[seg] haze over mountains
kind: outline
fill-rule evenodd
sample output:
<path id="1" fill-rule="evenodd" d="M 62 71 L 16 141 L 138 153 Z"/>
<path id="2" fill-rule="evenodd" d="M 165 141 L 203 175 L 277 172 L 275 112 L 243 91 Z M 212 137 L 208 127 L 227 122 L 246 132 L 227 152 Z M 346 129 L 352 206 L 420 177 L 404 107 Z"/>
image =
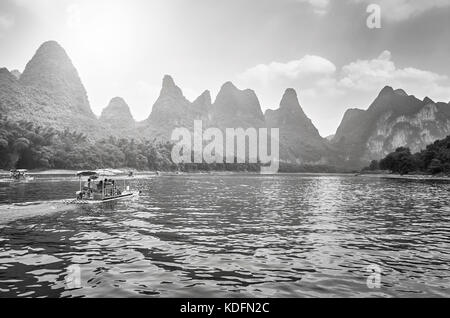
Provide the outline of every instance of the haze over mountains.
<path id="1" fill-rule="evenodd" d="M 99 139 L 111 136 L 127 138 L 169 141 L 173 130 L 178 127 L 192 128 L 195 120 L 203 120 L 204 127 L 233 128 L 280 128 L 280 154 L 283 161 L 299 164 L 327 164 L 360 167 L 373 159 L 379 159 L 401 146 L 409 146 L 414 152 L 424 148 L 427 144 L 450 135 L 450 104 L 434 102 L 428 98 L 422 101 L 399 90 L 385 87 L 368 110 L 351 109 L 347 111 L 334 137 L 329 139 L 323 138 L 304 112 L 294 89 L 287 89 L 278 109 L 262 112 L 258 98 L 253 90 L 240 90 L 230 82 L 224 84 L 213 103 L 210 92 L 206 91 L 193 102 L 184 97 L 182 90 L 169 75 L 164 77 L 161 92 L 148 119 L 141 122 L 135 121 L 125 100 L 119 97 L 114 97 L 98 119 L 92 112 L 86 91 L 73 64 L 62 47 L 58 43 L 52 41 L 42 44 L 21 75 L 18 71 L 10 72 L 4 68 L 0 69 L 0 111 L 13 120 L 24 120 L 61 130 L 67 129 L 85 133 L 90 139 Z"/>

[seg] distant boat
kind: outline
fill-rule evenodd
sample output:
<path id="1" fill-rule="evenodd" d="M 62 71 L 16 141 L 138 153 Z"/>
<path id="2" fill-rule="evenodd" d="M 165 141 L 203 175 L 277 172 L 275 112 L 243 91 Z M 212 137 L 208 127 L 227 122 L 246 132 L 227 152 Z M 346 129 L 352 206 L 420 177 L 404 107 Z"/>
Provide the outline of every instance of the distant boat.
<path id="1" fill-rule="evenodd" d="M 130 190 L 130 186 L 127 185 L 124 179 L 123 184 L 119 184 L 120 182 L 116 180 L 108 178 L 102 178 L 106 176 L 101 174 L 97 171 L 81 171 L 76 174 L 78 175 L 80 182 L 80 190 L 76 192 L 76 198 L 73 200 L 65 201 L 65 203 L 72 204 L 95 204 L 108 202 L 122 200 L 139 196 L 141 192 L 137 190 Z M 83 185 L 82 177 L 89 178 Z"/>
<path id="2" fill-rule="evenodd" d="M 124 174 L 124 172 L 120 170 L 114 169 L 98 169 L 93 172 L 97 173 L 98 175 L 105 176 L 115 176 L 119 174 Z"/>
<path id="3" fill-rule="evenodd" d="M 10 179 L 13 181 L 24 182 L 33 181 L 34 179 L 34 177 L 28 176 L 28 170 L 24 169 L 15 169 L 10 171 Z"/>

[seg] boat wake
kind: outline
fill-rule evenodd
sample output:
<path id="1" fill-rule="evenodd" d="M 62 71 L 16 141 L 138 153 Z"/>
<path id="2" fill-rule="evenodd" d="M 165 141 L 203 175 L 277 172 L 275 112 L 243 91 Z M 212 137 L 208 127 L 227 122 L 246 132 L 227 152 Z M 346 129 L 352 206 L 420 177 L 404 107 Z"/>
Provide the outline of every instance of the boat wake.
<path id="1" fill-rule="evenodd" d="M 55 213 L 62 212 L 74 209 L 77 206 L 64 203 L 63 200 L 58 200 L 56 201 L 45 201 L 33 202 L 17 203 L 6 205 L 0 205 L 0 224 L 4 224 L 21 219 L 33 217 Z"/>

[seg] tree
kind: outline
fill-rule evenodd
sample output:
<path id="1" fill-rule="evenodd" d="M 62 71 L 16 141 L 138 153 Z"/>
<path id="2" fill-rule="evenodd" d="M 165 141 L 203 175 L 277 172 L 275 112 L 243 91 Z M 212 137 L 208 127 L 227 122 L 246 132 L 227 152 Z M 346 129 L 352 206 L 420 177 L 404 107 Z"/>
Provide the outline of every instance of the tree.
<path id="1" fill-rule="evenodd" d="M 369 170 L 372 171 L 376 171 L 380 169 L 379 164 L 380 163 L 376 160 L 374 160 L 370 163 L 369 168 Z"/>
<path id="2" fill-rule="evenodd" d="M 450 174 L 450 135 L 444 139 L 435 141 L 434 143 L 427 146 L 425 150 L 412 155 L 408 148 L 400 148 L 388 155 L 380 161 L 380 168 L 384 170 L 389 170 L 396 173 L 405 174 L 415 171 L 419 171 L 423 173 L 430 173 L 434 174 L 443 173 Z"/>
<path id="3" fill-rule="evenodd" d="M 411 153 L 410 149 L 402 147 L 397 149 L 394 153 L 389 154 L 387 157 L 380 161 L 380 169 L 385 170 L 389 170 L 395 173 L 398 173 L 402 175 L 407 174 L 416 170 L 417 170 L 417 165 L 414 157 Z"/>
<path id="4" fill-rule="evenodd" d="M 442 163 L 439 159 L 432 159 L 432 160 L 428 168 L 428 169 L 432 174 L 436 174 L 440 173 L 444 171 L 444 167 Z"/>

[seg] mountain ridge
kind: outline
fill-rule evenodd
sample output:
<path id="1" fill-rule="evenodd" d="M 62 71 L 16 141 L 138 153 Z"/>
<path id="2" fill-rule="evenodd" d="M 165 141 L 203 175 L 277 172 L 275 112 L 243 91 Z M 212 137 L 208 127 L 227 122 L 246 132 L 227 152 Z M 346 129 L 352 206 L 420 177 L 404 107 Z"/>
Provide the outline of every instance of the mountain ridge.
<path id="1" fill-rule="evenodd" d="M 42 126 L 50 126 L 58 130 L 63 130 L 67 129 L 82 132 L 92 138 L 96 136 L 107 136 L 107 130 L 99 128 L 98 121 L 91 109 L 86 91 L 76 70 L 67 54 L 61 46 L 52 40 L 42 44 L 28 63 L 24 71 L 18 79 L 6 69 L 2 70 L 0 77 L 0 108 L 9 118 L 17 120 L 26 120 Z"/>
<path id="2" fill-rule="evenodd" d="M 450 132 L 450 109 L 446 103 L 437 103 L 427 97 L 422 101 L 400 89 L 394 91 L 391 87 L 386 86 L 367 110 L 353 109 L 347 110 L 335 136 L 332 141 L 342 152 L 348 163 L 360 167 L 371 160 L 381 159 L 399 147 L 409 147 L 414 152 L 418 152 L 434 141 L 445 138 Z"/>
<path id="3" fill-rule="evenodd" d="M 104 124 L 109 125 L 111 129 L 135 129 L 136 122 L 131 113 L 130 107 L 128 105 L 122 97 L 113 97 L 107 107 L 103 109 L 102 113 L 98 120 Z"/>
<path id="4" fill-rule="evenodd" d="M 164 76 L 160 93 L 147 119 L 137 122 L 133 117 L 125 99 L 118 97 L 113 98 L 98 118 L 93 114 L 86 90 L 75 67 L 64 49 L 56 41 L 49 41 L 42 44 L 30 60 L 22 73 L 0 68 L 0 111 L 16 121 L 29 120 L 39 125 L 49 126 L 59 130 L 71 130 L 83 133 L 93 140 L 109 137 L 170 141 L 172 132 L 176 128 L 183 127 L 193 130 L 194 120 L 203 120 L 204 128 L 215 127 L 223 130 L 227 128 L 280 128 L 280 149 L 282 161 L 300 164 L 342 164 L 356 168 L 373 159 L 379 159 L 399 146 L 407 146 L 415 151 L 434 141 L 450 134 L 450 103 L 435 102 L 428 97 L 420 100 L 401 89 L 385 86 L 367 109 L 347 109 L 333 138 L 323 138 L 301 106 L 297 92 L 292 88 L 287 88 L 277 109 L 263 112 L 257 95 L 252 89 L 239 89 L 230 81 L 223 84 L 213 102 L 210 91 L 206 90 L 192 102 L 185 97 L 182 90 L 170 75 Z"/>
<path id="5" fill-rule="evenodd" d="M 272 128 L 279 128 L 280 132 L 280 156 L 284 161 L 293 162 L 299 164 L 329 164 L 335 161 L 336 153 L 329 144 L 328 140 L 322 138 L 317 129 L 309 118 L 305 114 L 299 102 L 297 93 L 294 89 L 290 88 L 285 91 L 278 109 L 267 111 L 265 117 L 267 127 Z"/>

